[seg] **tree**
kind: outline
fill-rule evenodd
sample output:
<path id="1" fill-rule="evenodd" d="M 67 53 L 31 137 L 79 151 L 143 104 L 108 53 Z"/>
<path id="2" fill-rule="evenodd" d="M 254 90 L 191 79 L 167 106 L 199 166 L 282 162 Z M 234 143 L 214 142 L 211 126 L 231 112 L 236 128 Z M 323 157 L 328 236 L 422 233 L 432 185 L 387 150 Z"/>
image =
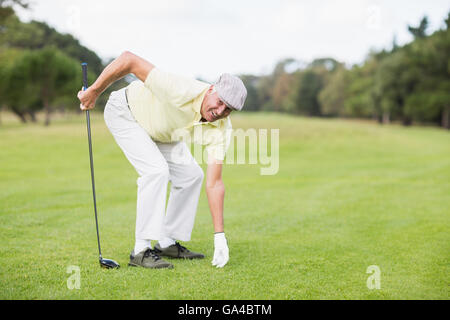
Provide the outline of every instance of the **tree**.
<path id="1" fill-rule="evenodd" d="M 12 47 L 35 50 L 44 48 L 48 46 L 57 48 L 62 51 L 67 55 L 81 62 L 87 62 L 90 67 L 89 69 L 98 75 L 104 68 L 103 63 L 96 53 L 81 45 L 78 40 L 69 34 L 62 34 L 51 27 L 44 22 L 32 21 L 28 23 L 24 23 L 19 20 L 17 16 L 13 14 L 6 19 L 4 23 L 5 32 L 0 33 L 0 45 L 4 47 Z"/>
<path id="2" fill-rule="evenodd" d="M 401 117 L 403 105 L 405 100 L 404 86 L 401 78 L 404 77 L 404 73 L 406 65 L 404 52 L 400 51 L 396 51 L 381 61 L 375 73 L 374 94 L 379 100 L 382 114 L 383 123 L 387 123 L 396 118 Z"/>
<path id="3" fill-rule="evenodd" d="M 240 75 L 240 78 L 243 82 L 247 90 L 247 98 L 246 98 L 244 110 L 249 111 L 258 111 L 260 107 L 260 104 L 258 99 L 258 95 L 257 88 L 259 80 L 259 77 L 251 75 Z"/>
<path id="4" fill-rule="evenodd" d="M 286 112 L 292 111 L 292 108 L 288 101 L 290 90 L 291 92 L 294 81 L 294 76 L 291 74 L 285 72 L 278 75 L 275 81 L 272 93 L 272 99 L 275 111 L 288 111 Z"/>
<path id="5" fill-rule="evenodd" d="M 39 110 L 44 109 L 46 113 L 45 124 L 49 126 L 52 107 L 52 103 L 59 101 L 63 101 L 68 95 L 73 102 L 74 95 L 80 87 L 81 80 L 80 69 L 78 62 L 67 56 L 55 48 L 48 47 L 40 50 L 26 51 L 17 58 L 9 68 L 1 68 L 6 75 L 4 82 L 5 87 L 2 91 L 2 97 L 6 105 L 24 122 L 26 122 L 26 115 L 29 114 L 34 121 L 35 119 L 34 113 Z"/>
<path id="6" fill-rule="evenodd" d="M 80 87 L 81 79 L 79 63 L 61 52 L 55 48 L 49 47 L 40 50 L 33 51 L 30 55 L 25 56 L 25 61 L 29 58 L 31 67 L 30 70 L 30 77 L 34 83 L 38 83 L 40 88 L 39 97 L 46 114 L 45 124 L 49 126 L 52 109 L 51 104 L 62 97 L 69 95 L 74 96 Z"/>
<path id="7" fill-rule="evenodd" d="M 38 30 L 42 30 L 43 36 L 37 48 L 42 48 L 46 46 L 53 46 L 59 49 L 69 56 L 78 61 L 88 63 L 90 71 L 94 72 L 96 74 L 100 74 L 104 67 L 102 61 L 95 52 L 81 45 L 78 40 L 69 34 L 62 34 L 51 27 L 44 22 L 33 21 L 29 24 Z"/>
<path id="8" fill-rule="evenodd" d="M 447 17 L 445 21 L 446 27 L 447 32 L 450 28 L 450 10 L 447 15 Z"/>
<path id="9" fill-rule="evenodd" d="M 321 111 L 323 115 L 328 116 L 334 116 L 345 115 L 345 108 L 344 104 L 347 98 L 346 91 L 349 84 L 349 73 L 344 66 L 340 66 L 335 68 L 334 72 L 331 72 L 328 78 L 324 87 L 319 94 L 319 100 L 321 107 Z"/>
<path id="10" fill-rule="evenodd" d="M 1 0 L 0 15 L 3 9 L 8 8 L 11 12 L 1 21 L 0 30 L 0 52 L 13 52 L 17 54 L 16 60 L 11 54 L 6 61 L 2 59 L 0 63 L 0 71 L 2 87 L 0 91 L 0 107 L 5 106 L 15 113 L 24 123 L 29 118 L 35 122 L 35 112 L 44 109 L 46 113 L 46 124 L 50 124 L 50 113 L 56 107 L 62 110 L 68 106 L 78 106 L 76 99 L 76 93 L 81 87 L 81 71 L 80 62 L 87 62 L 89 66 L 89 77 L 93 80 L 103 69 L 102 61 L 94 52 L 81 45 L 72 35 L 60 33 L 43 22 L 33 21 L 29 23 L 22 23 L 9 5 L 15 4 L 27 6 L 25 1 L 8 0 Z M 107 94 L 113 90 L 125 85 L 126 81 L 122 80 L 112 85 L 98 99 L 98 106 L 104 106 Z M 64 89 L 65 84 L 71 90 L 68 91 Z M 49 60 L 46 66 L 44 61 L 47 57 Z M 10 62 L 14 60 L 14 67 Z"/>
<path id="11" fill-rule="evenodd" d="M 311 68 L 323 68 L 327 70 L 328 71 L 332 72 L 342 65 L 341 64 L 341 63 L 336 60 L 332 58 L 319 58 L 312 61 L 309 66 Z"/>
<path id="12" fill-rule="evenodd" d="M 292 88 L 294 78 L 292 74 L 287 72 L 286 68 L 296 62 L 293 58 L 287 58 L 282 60 L 277 63 L 272 74 L 273 81 L 273 85 L 271 94 L 273 106 L 275 111 L 289 111 L 290 109 L 286 102 L 287 97 Z"/>
<path id="13" fill-rule="evenodd" d="M 410 66 L 409 70 L 416 70 L 417 85 L 405 101 L 405 113 L 409 114 L 411 118 L 417 121 L 431 121 L 439 124 L 445 128 L 449 128 L 450 106 L 450 31 L 448 28 L 438 31 L 426 38 L 418 39 L 404 47 L 408 57 Z"/>
<path id="14" fill-rule="evenodd" d="M 9 49 L 0 51 L 0 106 L 9 108 L 12 112 L 16 114 L 22 122 L 27 122 L 27 115 L 30 115 L 31 119 L 34 119 L 33 111 L 29 107 L 37 98 L 36 92 L 33 92 L 33 87 L 29 77 L 27 66 L 23 63 L 20 62 L 26 53 L 22 50 L 14 49 Z"/>
<path id="15" fill-rule="evenodd" d="M 292 89 L 290 88 L 294 78 L 292 74 L 286 70 L 287 68 L 291 69 L 297 65 L 297 61 L 292 58 L 286 58 L 277 62 L 273 70 L 270 74 L 253 79 L 254 87 L 256 91 L 256 99 L 258 102 L 258 110 L 285 111 L 287 110 L 285 106 L 286 102 L 286 97 Z"/>
<path id="16" fill-rule="evenodd" d="M 0 0 L 0 7 L 4 8 L 5 7 L 11 7 L 14 5 L 18 5 L 24 8 L 28 8 L 29 4 L 28 5 L 28 1 L 22 0 Z"/>
<path id="17" fill-rule="evenodd" d="M 0 26 L 3 25 L 4 21 L 10 16 L 14 14 L 13 5 L 17 5 L 22 7 L 23 8 L 27 9 L 29 6 L 28 2 L 24 0 L 0 0 Z"/>
<path id="18" fill-rule="evenodd" d="M 419 39 L 424 38 L 427 36 L 426 33 L 426 28 L 427 30 L 429 23 L 428 24 L 428 19 L 426 16 L 422 18 L 422 19 L 417 27 L 408 26 L 408 31 L 413 35 L 415 39 Z"/>
<path id="19" fill-rule="evenodd" d="M 295 81 L 294 90 L 290 97 L 291 101 L 294 105 L 294 112 L 300 114 L 310 116 L 319 116 L 322 114 L 320 104 L 318 98 L 319 93 L 323 87 L 323 76 L 316 71 L 312 69 L 305 69 L 307 70 L 298 71 L 295 75 Z"/>
<path id="20" fill-rule="evenodd" d="M 346 88 L 344 93 L 346 97 L 344 104 L 344 115 L 355 117 L 374 117 L 380 120 L 377 116 L 376 107 L 373 102 L 374 102 L 373 96 L 374 74 L 377 62 L 376 58 L 371 58 L 362 66 L 353 66 L 349 71 L 347 76 L 348 78 L 348 85 Z"/>
<path id="21" fill-rule="evenodd" d="M 272 96 L 273 92 L 274 80 L 273 76 L 271 74 L 269 75 L 263 76 L 259 79 L 256 87 L 257 95 L 257 99 L 259 103 L 259 110 L 263 111 L 274 110 L 274 108 Z"/>

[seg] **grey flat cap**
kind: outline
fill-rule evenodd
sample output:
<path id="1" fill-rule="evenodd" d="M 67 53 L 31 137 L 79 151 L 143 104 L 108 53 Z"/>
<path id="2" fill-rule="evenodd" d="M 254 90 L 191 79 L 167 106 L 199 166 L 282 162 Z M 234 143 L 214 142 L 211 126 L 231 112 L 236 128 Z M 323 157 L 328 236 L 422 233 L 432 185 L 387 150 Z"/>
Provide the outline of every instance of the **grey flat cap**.
<path id="1" fill-rule="evenodd" d="M 217 82 L 214 85 L 220 99 L 230 108 L 238 111 L 242 110 L 244 104 L 247 96 L 247 91 L 241 79 L 237 77 L 226 73 L 221 75 Z"/>

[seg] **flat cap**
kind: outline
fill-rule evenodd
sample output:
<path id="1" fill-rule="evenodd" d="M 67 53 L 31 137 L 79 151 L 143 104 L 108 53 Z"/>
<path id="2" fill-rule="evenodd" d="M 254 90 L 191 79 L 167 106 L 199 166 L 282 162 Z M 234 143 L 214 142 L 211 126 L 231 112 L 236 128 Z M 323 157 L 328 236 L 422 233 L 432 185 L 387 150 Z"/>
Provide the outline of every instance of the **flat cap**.
<path id="1" fill-rule="evenodd" d="M 243 107 L 247 96 L 247 91 L 241 79 L 237 77 L 230 74 L 225 73 L 220 76 L 218 80 L 214 85 L 219 97 L 226 105 L 232 109 L 240 111 Z"/>

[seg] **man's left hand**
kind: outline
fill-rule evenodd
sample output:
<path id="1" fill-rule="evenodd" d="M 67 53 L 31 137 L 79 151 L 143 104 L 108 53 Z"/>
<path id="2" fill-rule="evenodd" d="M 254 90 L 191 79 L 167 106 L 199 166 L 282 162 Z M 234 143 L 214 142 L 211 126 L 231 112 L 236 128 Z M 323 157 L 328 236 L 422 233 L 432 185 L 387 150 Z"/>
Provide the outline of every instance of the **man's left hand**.
<path id="1" fill-rule="evenodd" d="M 225 266 L 229 259 L 229 250 L 226 239 L 225 235 L 222 231 L 221 233 L 216 233 L 214 236 L 214 248 L 215 246 L 214 256 L 212 261 L 212 265 L 218 267 L 216 268 L 221 268 Z"/>

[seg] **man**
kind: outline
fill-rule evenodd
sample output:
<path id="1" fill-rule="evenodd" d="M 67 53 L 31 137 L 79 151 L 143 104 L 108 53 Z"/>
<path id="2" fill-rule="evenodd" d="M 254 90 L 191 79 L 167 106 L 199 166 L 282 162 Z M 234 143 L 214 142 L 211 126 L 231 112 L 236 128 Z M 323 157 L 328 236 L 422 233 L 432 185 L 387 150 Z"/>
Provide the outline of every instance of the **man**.
<path id="1" fill-rule="evenodd" d="M 241 79 L 224 73 L 214 85 L 178 76 L 162 71 L 149 62 L 130 52 L 126 51 L 108 65 L 93 84 L 85 91 L 78 92 L 81 110 L 88 110 L 94 108 L 96 99 L 110 84 L 130 73 L 134 74 L 138 79 L 125 88 L 111 93 L 104 112 L 105 121 L 115 140 L 139 175 L 138 179 L 136 231 L 135 247 L 130 256 L 130 265 L 151 268 L 173 268 L 172 264 L 160 257 L 196 259 L 205 258 L 202 254 L 190 251 L 176 241 L 190 241 L 204 173 L 191 154 L 182 138 L 188 135 L 193 141 L 204 145 L 209 157 L 206 178 L 206 191 L 214 228 L 214 253 L 212 265 L 221 268 L 229 261 L 229 251 L 224 231 L 223 208 L 225 188 L 221 177 L 222 165 L 231 133 L 231 123 L 228 116 L 234 110 L 242 110 L 247 93 Z M 171 180 L 171 187 L 169 199 L 165 209 L 167 184 Z M 151 240 L 159 240 L 152 249 Z"/>

